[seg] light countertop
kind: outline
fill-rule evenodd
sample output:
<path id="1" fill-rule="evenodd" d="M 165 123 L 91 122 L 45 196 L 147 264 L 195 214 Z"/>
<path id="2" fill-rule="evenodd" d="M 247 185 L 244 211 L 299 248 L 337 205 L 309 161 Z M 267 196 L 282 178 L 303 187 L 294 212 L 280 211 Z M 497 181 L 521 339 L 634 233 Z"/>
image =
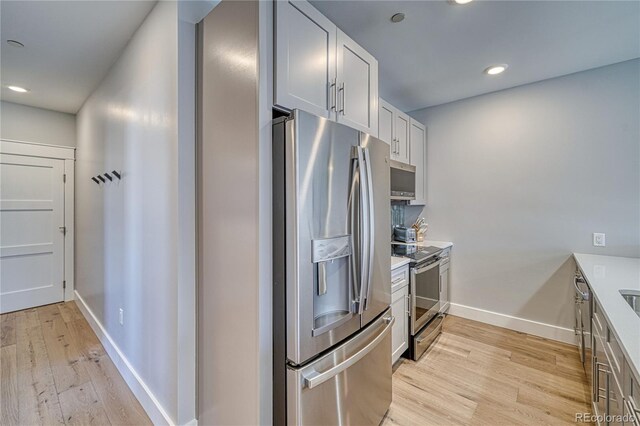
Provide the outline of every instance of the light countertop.
<path id="1" fill-rule="evenodd" d="M 437 241 L 425 240 L 425 241 L 414 243 L 400 243 L 396 242 L 396 244 L 413 244 L 424 247 L 433 246 L 444 249 L 454 246 L 452 242 Z M 391 256 L 391 270 L 395 269 L 410 263 L 410 259 L 403 257 L 395 256 Z"/>
<path id="2" fill-rule="evenodd" d="M 640 290 L 640 258 L 632 258 L 596 255 L 574 253 L 574 257 L 578 266 L 589 285 L 594 296 L 601 306 L 602 310 L 620 343 L 627 359 L 636 376 L 640 377 L 640 319 L 620 294 L 620 290 Z"/>
<path id="3" fill-rule="evenodd" d="M 393 270 L 402 266 L 406 265 L 410 263 L 410 259 L 409 258 L 403 257 L 391 256 L 391 270 Z"/>

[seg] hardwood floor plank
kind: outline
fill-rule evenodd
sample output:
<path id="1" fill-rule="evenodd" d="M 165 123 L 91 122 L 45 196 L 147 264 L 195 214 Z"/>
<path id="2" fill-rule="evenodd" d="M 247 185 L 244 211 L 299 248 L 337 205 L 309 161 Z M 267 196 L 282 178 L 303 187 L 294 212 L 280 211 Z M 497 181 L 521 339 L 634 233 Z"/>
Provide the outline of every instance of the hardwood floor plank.
<path id="1" fill-rule="evenodd" d="M 74 302 L 49 305 L 13 313 L 15 319 L 18 410 L 18 424 L 27 426 L 36 425 L 58 425 L 69 424 L 101 424 L 152 425 L 151 421 L 109 358 L 99 341 Z M 2 315 L 0 319 L 1 323 L 12 318 Z"/>
<path id="2" fill-rule="evenodd" d="M 140 404 L 127 387 L 126 383 L 107 354 L 102 356 L 85 362 L 88 371 L 97 393 L 105 408 L 111 424 L 116 425 L 150 425 L 152 424 Z"/>
<path id="3" fill-rule="evenodd" d="M 7 314 L 3 314 L 0 323 L 0 347 L 15 345 L 16 341 L 15 319 L 15 313 L 9 313 Z"/>
<path id="4" fill-rule="evenodd" d="M 66 425 L 111 425 L 103 406 L 96 393 L 90 381 L 81 385 L 72 387 L 59 394 L 60 403 Z"/>
<path id="5" fill-rule="evenodd" d="M 75 320 L 66 323 L 67 328 L 72 338 L 76 343 L 78 348 L 81 352 L 84 359 L 90 360 L 101 357 L 106 354 L 104 348 L 91 328 L 84 318 Z"/>
<path id="6" fill-rule="evenodd" d="M 456 424 L 485 425 L 572 424 L 576 412 L 590 412 L 590 394 L 586 378 L 575 347 L 525 334 L 448 315 L 444 323 L 443 333 L 418 363 L 405 359 L 393 372 L 393 401 L 383 425 L 416 425 L 420 424 L 451 425 Z M 474 405 L 475 409 L 470 413 L 468 409 Z"/>
<path id="7" fill-rule="evenodd" d="M 32 311 L 27 314 L 18 316 L 16 321 L 17 341 L 17 359 L 19 406 L 19 417 L 21 425 L 47 425 L 64 424 L 46 348 L 39 323 L 34 327 L 34 320 L 38 319 L 37 312 Z"/>
<path id="8" fill-rule="evenodd" d="M 64 321 L 68 323 L 69 322 L 79 320 L 85 320 L 74 301 L 68 301 L 70 302 L 61 303 L 57 305 L 61 315 Z"/>
<path id="9" fill-rule="evenodd" d="M 18 393 L 17 388 L 17 368 L 16 345 L 0 347 L 0 424 L 9 426 L 14 425 L 19 425 Z"/>
<path id="10" fill-rule="evenodd" d="M 62 317 L 58 309 L 58 305 L 49 305 L 39 308 L 39 315 L 41 322 L 42 330 L 57 391 L 60 393 L 72 387 L 80 385 L 90 380 L 89 376 L 82 361 L 84 357 Z"/>

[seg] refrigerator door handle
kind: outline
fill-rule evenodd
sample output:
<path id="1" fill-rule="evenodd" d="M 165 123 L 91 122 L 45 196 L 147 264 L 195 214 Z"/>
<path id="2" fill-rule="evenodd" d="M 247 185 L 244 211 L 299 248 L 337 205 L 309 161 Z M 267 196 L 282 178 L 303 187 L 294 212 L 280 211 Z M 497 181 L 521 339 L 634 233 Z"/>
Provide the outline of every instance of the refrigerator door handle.
<path id="1" fill-rule="evenodd" d="M 361 147 L 355 145 L 352 152 L 352 165 L 351 200 L 349 209 L 350 221 L 350 233 L 355 240 L 352 244 L 353 250 L 352 260 L 353 280 L 355 293 L 354 302 L 354 313 L 362 314 L 364 306 L 365 290 L 365 265 L 367 265 L 365 257 L 366 252 L 365 249 L 368 245 L 367 236 L 364 231 L 367 227 L 363 223 L 367 218 L 364 211 L 365 207 L 366 196 L 364 188 L 365 173 L 363 153 Z M 355 191 L 358 191 L 357 209 L 353 207 L 356 202 Z"/>
<path id="2" fill-rule="evenodd" d="M 373 189 L 371 165 L 369 150 L 368 148 L 363 148 L 362 147 L 366 172 L 366 181 L 363 182 L 363 186 L 366 186 L 367 198 L 366 212 L 368 229 L 363 230 L 367 234 L 368 246 L 364 249 L 368 251 L 367 256 L 367 262 L 366 266 L 367 270 L 366 279 L 366 285 L 364 309 L 366 310 L 369 304 L 369 301 L 371 294 L 374 257 L 375 225 L 374 208 Z"/>
<path id="3" fill-rule="evenodd" d="M 367 164 L 363 148 L 359 146 L 356 147 L 358 159 L 360 175 L 360 230 L 361 239 L 360 250 L 360 276 L 359 311 L 360 315 L 364 311 L 367 297 L 370 277 L 369 275 L 370 271 L 369 267 L 370 259 L 370 228 L 371 218 L 369 212 L 369 204 L 368 200 L 369 196 L 368 188 L 369 174 L 367 168 Z"/>
<path id="4" fill-rule="evenodd" d="M 315 370 L 308 374 L 303 376 L 305 386 L 310 389 L 318 386 L 342 372 L 356 363 L 372 351 L 386 336 L 391 330 L 395 321 L 395 317 L 392 316 L 384 319 L 387 325 L 380 334 L 379 334 L 370 342 L 368 344 L 346 360 L 321 373 Z"/>

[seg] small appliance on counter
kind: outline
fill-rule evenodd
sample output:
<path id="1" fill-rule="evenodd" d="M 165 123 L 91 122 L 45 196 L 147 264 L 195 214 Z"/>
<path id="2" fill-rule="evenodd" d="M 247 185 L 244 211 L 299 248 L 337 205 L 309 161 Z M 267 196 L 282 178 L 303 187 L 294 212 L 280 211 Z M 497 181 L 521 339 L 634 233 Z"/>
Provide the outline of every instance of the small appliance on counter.
<path id="1" fill-rule="evenodd" d="M 413 227 L 409 228 L 401 226 L 394 227 L 394 237 L 396 241 L 407 243 L 411 243 L 416 242 L 416 231 Z"/>

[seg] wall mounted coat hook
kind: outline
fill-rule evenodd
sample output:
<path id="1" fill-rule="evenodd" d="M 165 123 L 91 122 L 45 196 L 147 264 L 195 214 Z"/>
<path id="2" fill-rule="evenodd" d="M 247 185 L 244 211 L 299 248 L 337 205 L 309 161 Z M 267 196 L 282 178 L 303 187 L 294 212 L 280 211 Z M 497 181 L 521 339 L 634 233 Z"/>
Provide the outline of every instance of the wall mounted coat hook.
<path id="1" fill-rule="evenodd" d="M 113 170 L 112 173 L 113 174 L 120 180 L 121 178 L 120 172 L 119 174 L 117 171 Z"/>
<path id="2" fill-rule="evenodd" d="M 99 179 L 104 183 L 107 181 L 100 175 L 98 175 L 97 178 Z"/>
<path id="3" fill-rule="evenodd" d="M 104 173 L 104 176 L 108 179 L 110 180 L 108 181 L 113 181 L 113 179 L 109 173 Z"/>
<path id="4" fill-rule="evenodd" d="M 90 178 L 97 184 L 100 185 L 100 181 L 95 177 Z"/>

